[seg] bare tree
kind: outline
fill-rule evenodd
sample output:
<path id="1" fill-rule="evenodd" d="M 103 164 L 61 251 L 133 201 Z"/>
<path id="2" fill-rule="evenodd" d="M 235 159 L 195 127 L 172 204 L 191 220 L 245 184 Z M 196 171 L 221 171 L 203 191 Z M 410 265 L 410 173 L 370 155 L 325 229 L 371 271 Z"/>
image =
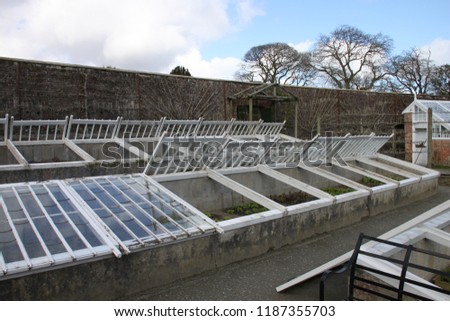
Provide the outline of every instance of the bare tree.
<path id="1" fill-rule="evenodd" d="M 392 73 L 395 78 L 395 81 L 392 85 L 392 90 L 397 91 L 409 91 L 410 93 L 423 94 L 427 94 L 431 88 L 431 79 L 434 67 L 431 60 L 431 52 L 426 53 L 422 50 L 418 48 L 414 48 L 412 49 L 392 58 Z"/>
<path id="2" fill-rule="evenodd" d="M 433 88 L 433 92 L 437 95 L 446 96 L 450 96 L 450 66 L 449 64 L 445 64 L 438 67 L 437 67 L 432 75 L 431 79 L 431 83 Z"/>
<path id="3" fill-rule="evenodd" d="M 148 79 L 146 86 L 142 88 L 143 103 L 151 112 L 153 117 L 157 118 L 164 116 L 173 119 L 197 119 L 201 117 L 209 119 L 221 118 L 221 114 L 219 113 L 217 108 L 222 105 L 221 96 L 221 88 L 216 82 L 205 80 L 192 78 L 188 80 L 177 77 L 161 77 L 158 79 Z"/>
<path id="4" fill-rule="evenodd" d="M 304 133 L 300 136 L 307 138 L 311 138 L 317 134 L 324 134 L 325 130 L 334 130 L 334 121 L 336 117 L 332 111 L 335 107 L 337 102 L 337 96 L 331 91 L 326 91 L 319 89 L 314 89 L 311 96 L 308 97 L 303 100 L 300 105 L 300 110 L 298 118 L 298 123 L 299 129 Z"/>
<path id="5" fill-rule="evenodd" d="M 241 70 L 237 72 L 237 78 L 241 80 L 250 81 L 261 81 L 265 83 L 273 83 L 293 85 L 305 85 L 315 76 L 315 71 L 312 67 L 310 61 L 311 57 L 309 53 L 299 53 L 296 49 L 285 43 L 272 43 L 253 47 L 244 55 L 244 62 L 241 67 Z"/>
<path id="6" fill-rule="evenodd" d="M 380 33 L 375 35 L 367 34 L 354 27 L 345 25 L 339 27 L 329 35 L 321 35 L 313 51 L 313 62 L 316 69 L 320 72 L 324 74 L 334 87 L 348 89 L 359 89 L 366 90 L 374 88 L 378 82 L 384 78 L 388 73 L 387 63 L 389 55 L 392 49 L 392 39 Z"/>

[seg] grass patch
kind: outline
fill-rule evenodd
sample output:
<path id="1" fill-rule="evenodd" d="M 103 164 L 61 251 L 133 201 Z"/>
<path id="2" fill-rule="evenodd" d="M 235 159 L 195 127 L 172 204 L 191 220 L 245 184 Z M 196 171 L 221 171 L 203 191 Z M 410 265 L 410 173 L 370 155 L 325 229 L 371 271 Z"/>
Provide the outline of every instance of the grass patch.
<path id="1" fill-rule="evenodd" d="M 353 189 L 345 186 L 331 186 L 333 187 L 328 187 L 322 188 L 322 192 L 323 191 L 333 196 L 335 196 L 351 192 L 355 191 Z"/>
<path id="2" fill-rule="evenodd" d="M 383 173 L 382 176 L 384 176 L 388 178 L 392 179 L 396 181 L 401 181 L 407 178 L 399 175 L 388 173 Z"/>
<path id="3" fill-rule="evenodd" d="M 450 267 L 446 268 L 443 272 L 444 272 L 447 274 L 445 275 L 439 275 L 437 278 L 437 280 L 444 282 L 450 283 Z"/>
<path id="4" fill-rule="evenodd" d="M 217 222 L 239 217 L 253 214 L 261 212 L 267 211 L 268 209 L 254 202 L 248 203 L 232 207 L 226 209 L 221 211 L 204 211 L 203 213 L 210 218 Z"/>
<path id="5" fill-rule="evenodd" d="M 366 176 L 361 179 L 360 183 L 368 187 L 373 187 L 383 185 L 384 183 L 369 177 L 366 177 Z"/>
<path id="6" fill-rule="evenodd" d="M 217 222 L 239 217 L 250 215 L 257 213 L 268 211 L 269 210 L 260 204 L 253 202 L 243 204 L 231 207 L 223 210 L 211 211 L 203 211 L 204 214 L 213 220 Z M 303 203 L 317 199 L 317 198 L 301 191 L 295 192 L 290 192 L 277 195 L 270 195 L 269 198 L 274 201 L 285 206 Z"/>

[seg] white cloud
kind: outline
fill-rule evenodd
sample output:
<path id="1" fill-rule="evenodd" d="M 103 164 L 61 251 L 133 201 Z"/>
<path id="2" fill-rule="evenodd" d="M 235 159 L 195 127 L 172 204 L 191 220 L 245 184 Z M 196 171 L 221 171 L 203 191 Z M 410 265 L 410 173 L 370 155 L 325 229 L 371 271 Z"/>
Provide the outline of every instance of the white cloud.
<path id="1" fill-rule="evenodd" d="M 246 24 L 250 22 L 251 20 L 257 16 L 261 16 L 265 15 L 265 12 L 259 8 L 254 5 L 252 0 L 237 0 L 237 4 L 238 22 L 240 24 Z"/>
<path id="2" fill-rule="evenodd" d="M 234 74 L 239 68 L 242 61 L 239 59 L 234 57 L 218 58 L 214 58 L 209 61 L 202 59 L 201 53 L 196 49 L 194 49 L 183 55 L 176 56 L 178 57 L 175 59 L 176 63 L 169 69 L 173 69 L 177 65 L 181 65 L 187 67 L 192 75 L 196 77 L 212 78 L 221 79 L 227 79 L 231 80 L 234 79 Z"/>
<path id="3" fill-rule="evenodd" d="M 436 65 L 450 64 L 450 40 L 438 38 L 438 39 L 433 40 L 430 44 L 423 46 L 421 49 L 427 52 L 428 48 L 431 52 L 431 58 Z"/>
<path id="4" fill-rule="evenodd" d="M 314 41 L 308 40 L 301 42 L 297 44 L 289 44 L 298 51 L 301 52 L 306 52 L 312 49 L 313 45 L 314 45 Z"/>
<path id="5" fill-rule="evenodd" d="M 179 62 L 182 57 L 190 57 L 193 66 L 185 64 L 198 75 L 228 77 L 228 67 L 235 63 L 236 58 L 216 58 L 209 61 L 203 60 L 199 52 L 202 44 L 219 39 L 236 30 L 234 18 L 230 16 L 230 12 L 238 13 L 237 19 L 246 24 L 257 15 L 262 14 L 253 4 L 252 0 L 127 0 L 22 0 L 18 1 L 2 0 L 0 4 L 0 56 L 45 60 L 102 66 L 109 66 L 159 72 L 166 72 L 169 67 Z M 219 70 L 224 71 L 226 76 L 219 74 Z"/>

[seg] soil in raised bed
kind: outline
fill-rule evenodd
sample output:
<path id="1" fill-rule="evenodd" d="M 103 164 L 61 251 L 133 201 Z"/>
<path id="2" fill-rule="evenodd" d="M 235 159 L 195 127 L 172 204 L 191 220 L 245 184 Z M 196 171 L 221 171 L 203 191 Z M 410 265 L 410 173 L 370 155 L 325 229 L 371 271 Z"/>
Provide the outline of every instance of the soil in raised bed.
<path id="1" fill-rule="evenodd" d="M 368 187 L 373 187 L 383 185 L 384 183 L 369 177 L 364 176 L 360 181 L 360 183 Z"/>
<path id="2" fill-rule="evenodd" d="M 335 196 L 351 192 L 355 191 L 353 189 L 346 186 L 344 186 L 340 185 L 342 186 L 333 186 L 321 188 L 323 189 L 321 190 L 333 196 Z"/>
<path id="3" fill-rule="evenodd" d="M 248 203 L 232 207 L 226 209 L 221 211 L 205 211 L 204 213 L 210 218 L 217 222 L 222 221 L 253 214 L 261 212 L 268 211 L 265 207 L 254 202 Z M 274 201 L 285 206 L 293 205 L 311 201 L 316 199 L 315 197 L 301 191 L 296 192 L 291 192 L 275 195 L 270 195 L 269 198 Z"/>

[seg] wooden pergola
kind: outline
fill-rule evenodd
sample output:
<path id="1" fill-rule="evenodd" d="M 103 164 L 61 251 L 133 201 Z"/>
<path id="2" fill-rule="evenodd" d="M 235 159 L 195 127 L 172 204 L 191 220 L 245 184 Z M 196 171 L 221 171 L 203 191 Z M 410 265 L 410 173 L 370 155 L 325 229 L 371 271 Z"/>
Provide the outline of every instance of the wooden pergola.
<path id="1" fill-rule="evenodd" d="M 274 83 L 265 83 L 258 86 L 252 86 L 246 89 L 228 97 L 227 98 L 231 111 L 233 107 L 233 102 L 237 100 L 248 100 L 249 112 L 249 116 L 248 120 L 251 121 L 253 120 L 253 104 L 255 100 L 266 101 L 270 101 L 278 103 L 289 102 L 295 102 L 295 106 L 294 135 L 297 139 L 298 107 L 299 98 L 288 91 L 278 84 Z"/>

